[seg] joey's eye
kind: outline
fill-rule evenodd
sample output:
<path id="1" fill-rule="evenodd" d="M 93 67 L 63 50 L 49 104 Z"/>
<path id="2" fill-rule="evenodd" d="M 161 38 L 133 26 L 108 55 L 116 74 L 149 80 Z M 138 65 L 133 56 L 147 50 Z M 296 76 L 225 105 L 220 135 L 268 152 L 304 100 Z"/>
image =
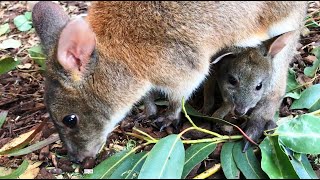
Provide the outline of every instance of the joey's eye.
<path id="1" fill-rule="evenodd" d="M 72 128 L 76 127 L 78 119 L 78 117 L 74 114 L 70 114 L 72 115 L 68 115 L 64 117 L 62 122 L 67 126 L 67 127 Z"/>
<path id="2" fill-rule="evenodd" d="M 238 83 L 237 79 L 230 75 L 229 74 L 228 79 L 229 83 L 234 86 L 235 85 Z"/>
<path id="3" fill-rule="evenodd" d="M 262 84 L 261 81 L 257 87 L 256 85 L 256 90 L 260 90 L 262 88 Z"/>

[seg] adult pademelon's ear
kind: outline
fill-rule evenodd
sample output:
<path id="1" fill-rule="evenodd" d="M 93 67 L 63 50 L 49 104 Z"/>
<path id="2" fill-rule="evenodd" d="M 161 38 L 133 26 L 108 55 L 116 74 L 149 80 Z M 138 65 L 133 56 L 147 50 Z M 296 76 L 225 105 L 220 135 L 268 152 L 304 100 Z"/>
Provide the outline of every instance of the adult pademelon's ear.
<path id="1" fill-rule="evenodd" d="M 60 33 L 63 28 L 67 23 L 69 20 L 69 18 L 66 12 L 64 12 L 63 8 L 58 5 L 58 4 L 48 1 L 41 1 L 37 3 L 33 6 L 32 13 L 32 17 L 33 25 L 37 34 L 40 38 L 43 50 L 46 55 L 53 51 L 57 43 L 58 38 Z"/>
<path id="2" fill-rule="evenodd" d="M 262 43 L 265 45 L 265 46 L 267 50 L 267 54 L 271 56 L 272 58 L 282 50 L 290 41 L 295 32 L 296 31 L 290 31 L 286 33 L 285 33 L 270 39 Z"/>
<path id="3" fill-rule="evenodd" d="M 81 17 L 77 17 L 69 22 L 62 31 L 58 42 L 57 57 L 59 63 L 63 68 L 66 71 L 71 74 L 72 80 L 81 80 L 88 67 L 90 62 L 91 56 L 95 48 L 96 42 L 95 34 L 92 30 L 88 23 Z"/>

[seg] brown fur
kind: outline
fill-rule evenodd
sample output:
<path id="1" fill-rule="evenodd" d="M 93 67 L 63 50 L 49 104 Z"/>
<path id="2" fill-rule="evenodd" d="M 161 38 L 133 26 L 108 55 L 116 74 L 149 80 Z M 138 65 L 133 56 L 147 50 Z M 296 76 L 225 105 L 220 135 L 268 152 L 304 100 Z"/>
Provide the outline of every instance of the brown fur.
<path id="1" fill-rule="evenodd" d="M 85 30 L 89 33 L 94 32 L 96 40 L 95 48 L 91 55 L 90 59 L 84 59 L 85 63 L 78 63 L 80 66 L 70 71 L 65 65 L 58 63 L 65 59 L 58 58 L 57 44 L 63 38 L 74 37 L 76 33 L 70 33 L 62 37 L 58 36 L 67 21 L 60 17 L 63 10 L 57 8 L 49 2 L 40 2 L 34 6 L 33 16 L 38 18 L 34 22 L 35 28 L 45 46 L 48 55 L 46 81 L 46 103 L 51 116 L 57 127 L 71 155 L 80 160 L 88 156 L 94 156 L 114 126 L 123 118 L 133 105 L 153 89 L 163 91 L 169 97 L 170 105 L 167 115 L 170 119 L 178 119 L 181 108 L 181 97 L 188 99 L 193 92 L 201 83 L 209 72 L 210 57 L 225 47 L 232 46 L 254 37 L 260 40 L 265 40 L 278 34 L 269 35 L 268 30 L 271 25 L 284 19 L 291 13 L 296 14 L 298 19 L 292 20 L 297 29 L 304 15 L 306 2 L 224 2 L 220 1 L 202 2 L 109 2 L 93 2 L 86 19 L 91 29 Z M 77 127 L 73 129 L 68 128 L 62 122 L 62 118 L 74 112 L 79 118 Z M 46 15 L 44 12 L 49 10 L 57 11 L 56 15 Z M 78 72 L 80 76 L 71 76 L 72 71 Z M 48 32 L 52 31 L 58 35 L 53 37 Z M 76 58 L 79 54 L 71 54 L 71 58 Z M 69 52 L 70 44 L 63 52 Z M 67 27 L 77 32 L 77 28 Z M 49 24 L 52 29 L 46 29 Z M 80 36 L 87 37 L 85 33 Z M 51 43 L 45 43 L 48 39 Z"/>

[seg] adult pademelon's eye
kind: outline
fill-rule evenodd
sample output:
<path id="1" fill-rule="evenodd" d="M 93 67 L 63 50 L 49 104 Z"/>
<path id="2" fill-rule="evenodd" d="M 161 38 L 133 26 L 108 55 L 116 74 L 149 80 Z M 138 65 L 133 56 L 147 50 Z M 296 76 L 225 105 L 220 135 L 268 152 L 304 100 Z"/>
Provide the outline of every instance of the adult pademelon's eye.
<path id="1" fill-rule="evenodd" d="M 236 78 L 230 75 L 229 74 L 228 79 L 229 83 L 234 86 L 237 85 L 238 82 Z"/>
<path id="2" fill-rule="evenodd" d="M 67 127 L 72 128 L 76 127 L 78 119 L 78 118 L 75 114 L 71 114 L 69 115 L 68 115 L 64 117 L 62 122 L 67 126 Z"/>
<path id="3" fill-rule="evenodd" d="M 262 87 L 262 83 L 258 83 L 260 84 L 257 86 L 256 85 L 256 90 L 260 90 Z"/>

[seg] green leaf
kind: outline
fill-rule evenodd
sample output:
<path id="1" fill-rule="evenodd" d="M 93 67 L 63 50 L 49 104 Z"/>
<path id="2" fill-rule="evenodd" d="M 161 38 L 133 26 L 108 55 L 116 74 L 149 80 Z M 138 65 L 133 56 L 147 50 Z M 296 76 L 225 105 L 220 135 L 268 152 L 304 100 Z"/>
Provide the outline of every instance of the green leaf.
<path id="1" fill-rule="evenodd" d="M 307 109 L 311 109 L 309 108 L 315 109 L 315 104 L 319 104 L 320 94 L 320 84 L 316 84 L 306 89 L 301 93 L 301 97 L 297 100 L 294 101 L 291 106 L 290 109 L 302 109 L 306 108 Z"/>
<path id="2" fill-rule="evenodd" d="M 11 39 L 4 40 L 0 45 L 0 49 L 6 49 L 13 48 L 15 49 L 20 47 L 21 46 L 21 42 L 20 40 L 16 40 L 11 38 Z"/>
<path id="3" fill-rule="evenodd" d="M 168 136 L 159 140 L 152 149 L 145 162 L 139 174 L 138 179 L 144 179 L 148 178 L 154 179 L 165 178 L 180 179 L 182 174 L 185 158 L 185 152 L 183 144 L 179 136 L 175 134 L 172 134 Z"/>
<path id="4" fill-rule="evenodd" d="M 239 179 L 240 177 L 240 172 L 236 165 L 233 155 L 233 148 L 235 144 L 235 142 L 228 142 L 223 144 L 221 152 L 220 157 L 222 169 L 226 178 L 229 179 Z"/>
<path id="5" fill-rule="evenodd" d="M 7 58 L 0 59 L 0 74 L 3 74 L 8 72 L 14 69 L 20 62 L 21 61 L 16 61 L 11 57 L 5 57 Z"/>
<path id="6" fill-rule="evenodd" d="M 268 175 L 270 179 L 297 179 L 299 178 L 295 172 L 287 156 L 281 149 L 278 143 L 278 137 L 276 136 L 270 137 L 272 136 L 267 136 L 259 146 L 261 150 L 262 155 L 261 166 L 264 172 Z"/>
<path id="7" fill-rule="evenodd" d="M 307 172 L 310 177 L 310 178 L 315 179 L 319 179 L 313 169 L 306 155 L 305 154 L 301 154 L 301 161 L 299 161 L 303 164 L 302 165 Z"/>
<path id="8" fill-rule="evenodd" d="M 242 153 L 243 143 L 243 141 L 238 141 L 240 142 L 235 143 L 233 150 L 233 155 L 237 166 L 246 178 L 247 179 L 267 179 L 268 177 L 263 171 L 260 166 L 260 164 L 253 152 L 252 147 L 248 148 L 248 150 L 244 153 Z"/>
<path id="9" fill-rule="evenodd" d="M 10 30 L 9 24 L 7 23 L 6 23 L 0 26 L 0 36 L 2 36 L 4 34 L 8 33 Z"/>
<path id="10" fill-rule="evenodd" d="M 195 109 L 188 103 L 186 103 L 185 106 L 186 111 L 189 116 L 193 116 L 194 117 L 203 119 L 209 121 L 217 123 L 221 123 L 227 125 L 233 125 L 233 124 L 227 121 L 222 119 L 218 119 L 208 116 L 203 115 L 200 113 Z"/>
<path id="11" fill-rule="evenodd" d="M 316 59 L 313 63 L 314 64 L 310 67 L 306 67 L 304 70 L 304 74 L 309 77 L 311 78 L 314 77 L 317 70 L 320 66 L 320 59 Z"/>
<path id="12" fill-rule="evenodd" d="M 307 114 L 304 114 L 286 123 L 282 123 L 277 129 L 275 133 L 275 134 L 279 135 L 279 141 L 287 147 L 294 151 L 298 153 L 307 154 L 320 154 L 320 128 L 319 124 L 320 122 L 320 118 L 316 116 Z"/>
<path id="13" fill-rule="evenodd" d="M 56 136 L 52 136 L 46 139 L 35 144 L 29 146 L 25 148 L 15 151 L 12 153 L 7 155 L 8 157 L 13 156 L 18 156 L 28 154 L 32 152 L 42 148 L 52 143 L 57 141 L 58 139 L 59 141 L 59 137 L 57 134 Z"/>
<path id="14" fill-rule="evenodd" d="M 94 166 L 93 173 L 94 174 L 87 174 L 82 177 L 85 179 L 104 179 L 109 178 L 112 174 L 127 157 L 129 156 L 128 151 L 129 150 L 125 150 L 120 152 L 119 152 L 108 158 L 95 167 Z"/>
<path id="15" fill-rule="evenodd" d="M 181 178 L 185 179 L 190 172 L 196 165 L 200 163 L 205 159 L 215 150 L 216 146 L 216 144 L 214 143 L 197 143 L 199 144 L 194 144 L 189 147 L 186 151 L 186 154 L 184 166 L 182 176 Z"/>
<path id="16" fill-rule="evenodd" d="M 312 167 L 308 159 L 305 154 L 301 154 L 301 161 L 295 158 L 294 153 L 294 152 L 280 143 L 280 145 L 282 149 L 287 155 L 296 173 L 299 177 L 301 179 L 319 179 L 312 168 Z"/>
<path id="17" fill-rule="evenodd" d="M 0 128 L 1 128 L 5 121 L 8 113 L 8 111 L 1 111 L 0 114 Z"/>
<path id="18" fill-rule="evenodd" d="M 0 179 L 16 179 L 22 174 L 25 172 L 29 164 L 27 160 L 24 160 L 20 166 L 14 171 L 10 174 L 5 176 L 0 176 Z"/>
<path id="19" fill-rule="evenodd" d="M 24 15 L 28 21 L 32 21 L 32 12 L 25 12 Z"/>
<path id="20" fill-rule="evenodd" d="M 142 153 L 134 154 L 130 155 L 113 173 L 110 177 L 110 179 L 135 179 L 137 178 L 139 173 L 146 158 L 148 154 L 145 152 L 140 152 Z"/>
<path id="21" fill-rule="evenodd" d="M 290 97 L 294 99 L 299 99 L 301 95 L 300 90 L 294 90 L 294 91 L 287 93 L 286 93 L 284 97 Z"/>
<path id="22" fill-rule="evenodd" d="M 17 30 L 23 31 L 27 31 L 31 29 L 32 28 L 31 24 L 31 20 L 30 22 L 25 15 L 20 15 L 14 18 L 14 22 L 15 26 L 19 29 Z"/>
<path id="23" fill-rule="evenodd" d="M 289 69 L 287 80 L 287 82 L 286 91 L 287 93 L 299 87 L 299 85 L 296 80 L 295 73 L 296 75 L 295 71 L 290 68 Z"/>
<path id="24" fill-rule="evenodd" d="M 320 109 L 320 99 L 319 99 L 310 107 L 309 112 L 313 112 Z"/>
<path id="25" fill-rule="evenodd" d="M 43 68 L 43 70 L 45 69 L 46 65 L 45 63 L 46 57 L 42 50 L 41 45 L 37 45 L 33 47 L 29 49 L 28 48 L 28 52 L 32 60 L 33 60 Z"/>

